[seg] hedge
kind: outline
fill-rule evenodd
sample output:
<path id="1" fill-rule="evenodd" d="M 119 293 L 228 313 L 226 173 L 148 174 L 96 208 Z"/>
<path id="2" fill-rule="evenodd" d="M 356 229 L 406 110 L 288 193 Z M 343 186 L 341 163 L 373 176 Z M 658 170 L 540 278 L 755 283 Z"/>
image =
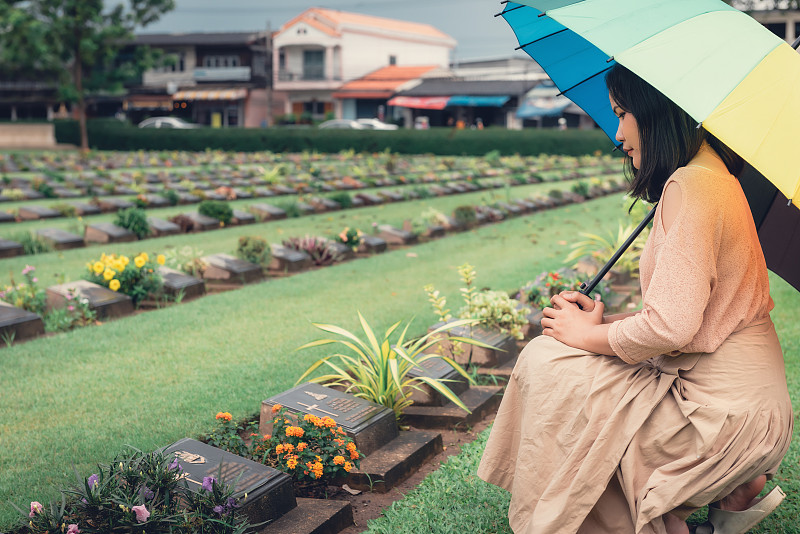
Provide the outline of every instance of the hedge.
<path id="1" fill-rule="evenodd" d="M 206 149 L 249 152 L 268 150 L 274 152 L 292 152 L 315 151 L 323 153 L 334 153 L 350 149 L 360 152 L 380 152 L 386 150 L 402 154 L 464 155 L 481 156 L 495 149 L 504 155 L 535 155 L 546 153 L 578 156 L 598 151 L 609 152 L 614 146 L 601 130 L 577 130 L 539 129 L 509 130 L 502 128 L 489 128 L 482 130 L 454 130 L 450 128 L 434 128 L 427 130 L 403 129 L 392 131 L 354 130 L 321 130 L 314 128 L 243 128 L 175 130 L 141 129 L 115 120 L 98 119 L 88 121 L 89 142 L 90 148 L 102 150 L 167 150 L 202 151 Z M 80 144 L 77 121 L 63 120 L 54 123 L 57 143 Z"/>

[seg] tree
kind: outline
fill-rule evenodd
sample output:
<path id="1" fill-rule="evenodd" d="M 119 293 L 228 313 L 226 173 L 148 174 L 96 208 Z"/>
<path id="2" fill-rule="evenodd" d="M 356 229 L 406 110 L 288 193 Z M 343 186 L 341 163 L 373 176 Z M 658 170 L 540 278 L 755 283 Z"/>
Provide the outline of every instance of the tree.
<path id="1" fill-rule="evenodd" d="M 86 127 L 86 95 L 102 91 L 112 92 L 121 90 L 125 81 L 133 80 L 158 60 L 158 52 L 145 47 L 137 47 L 132 54 L 121 57 L 119 52 L 133 41 L 135 28 L 147 26 L 175 7 L 175 0 L 128 0 L 128 6 L 119 3 L 107 10 L 103 0 L 3 0 L 0 4 L 0 68 L 5 76 L 55 82 L 62 100 L 75 104 L 79 120 L 82 152 L 88 151 L 88 137 Z"/>

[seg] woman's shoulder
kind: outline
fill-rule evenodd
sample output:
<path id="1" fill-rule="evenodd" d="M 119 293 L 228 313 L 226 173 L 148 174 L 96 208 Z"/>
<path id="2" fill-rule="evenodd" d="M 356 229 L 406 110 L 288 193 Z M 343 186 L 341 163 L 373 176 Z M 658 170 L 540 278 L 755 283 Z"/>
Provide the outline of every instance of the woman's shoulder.
<path id="1" fill-rule="evenodd" d="M 739 187 L 738 180 L 732 175 L 727 172 L 723 172 L 717 169 L 708 168 L 695 165 L 689 165 L 679 168 L 672 174 L 665 184 L 665 191 L 672 182 L 680 186 L 684 202 L 699 198 L 706 202 L 715 200 L 721 201 L 731 195 L 736 195 Z"/>

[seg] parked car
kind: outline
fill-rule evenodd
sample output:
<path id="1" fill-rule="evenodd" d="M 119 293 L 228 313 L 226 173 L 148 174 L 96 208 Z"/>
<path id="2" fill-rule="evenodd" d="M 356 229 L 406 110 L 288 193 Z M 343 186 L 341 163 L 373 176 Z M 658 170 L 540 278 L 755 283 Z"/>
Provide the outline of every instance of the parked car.
<path id="1" fill-rule="evenodd" d="M 201 125 L 190 123 L 182 119 L 175 117 L 152 117 L 142 121 L 138 125 L 139 128 L 161 128 L 184 129 L 189 129 L 200 128 Z"/>
<path id="2" fill-rule="evenodd" d="M 367 128 L 356 121 L 346 119 L 332 119 L 334 120 L 323 121 L 318 127 L 321 129 L 351 129 L 362 130 Z"/>
<path id="3" fill-rule="evenodd" d="M 368 129 L 381 130 L 397 130 L 398 126 L 394 124 L 389 124 L 381 121 L 375 118 L 361 118 L 356 121 L 363 126 Z"/>

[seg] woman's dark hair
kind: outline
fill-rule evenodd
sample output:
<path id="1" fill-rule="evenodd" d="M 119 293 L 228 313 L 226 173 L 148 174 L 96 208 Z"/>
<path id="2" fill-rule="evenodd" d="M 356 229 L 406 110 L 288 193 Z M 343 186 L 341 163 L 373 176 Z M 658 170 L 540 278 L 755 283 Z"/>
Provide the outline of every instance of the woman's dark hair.
<path id="1" fill-rule="evenodd" d="M 634 168 L 630 156 L 626 158 L 625 169 L 630 178 L 630 192 L 632 196 L 651 202 L 659 201 L 665 183 L 675 170 L 688 164 L 705 141 L 717 152 L 731 174 L 737 175 L 741 172 L 744 163 L 741 157 L 704 129 L 684 111 L 651 85 L 623 66 L 617 63 L 607 72 L 606 83 L 611 97 L 624 111 L 633 114 L 638 125 L 641 158 L 639 170 Z"/>

